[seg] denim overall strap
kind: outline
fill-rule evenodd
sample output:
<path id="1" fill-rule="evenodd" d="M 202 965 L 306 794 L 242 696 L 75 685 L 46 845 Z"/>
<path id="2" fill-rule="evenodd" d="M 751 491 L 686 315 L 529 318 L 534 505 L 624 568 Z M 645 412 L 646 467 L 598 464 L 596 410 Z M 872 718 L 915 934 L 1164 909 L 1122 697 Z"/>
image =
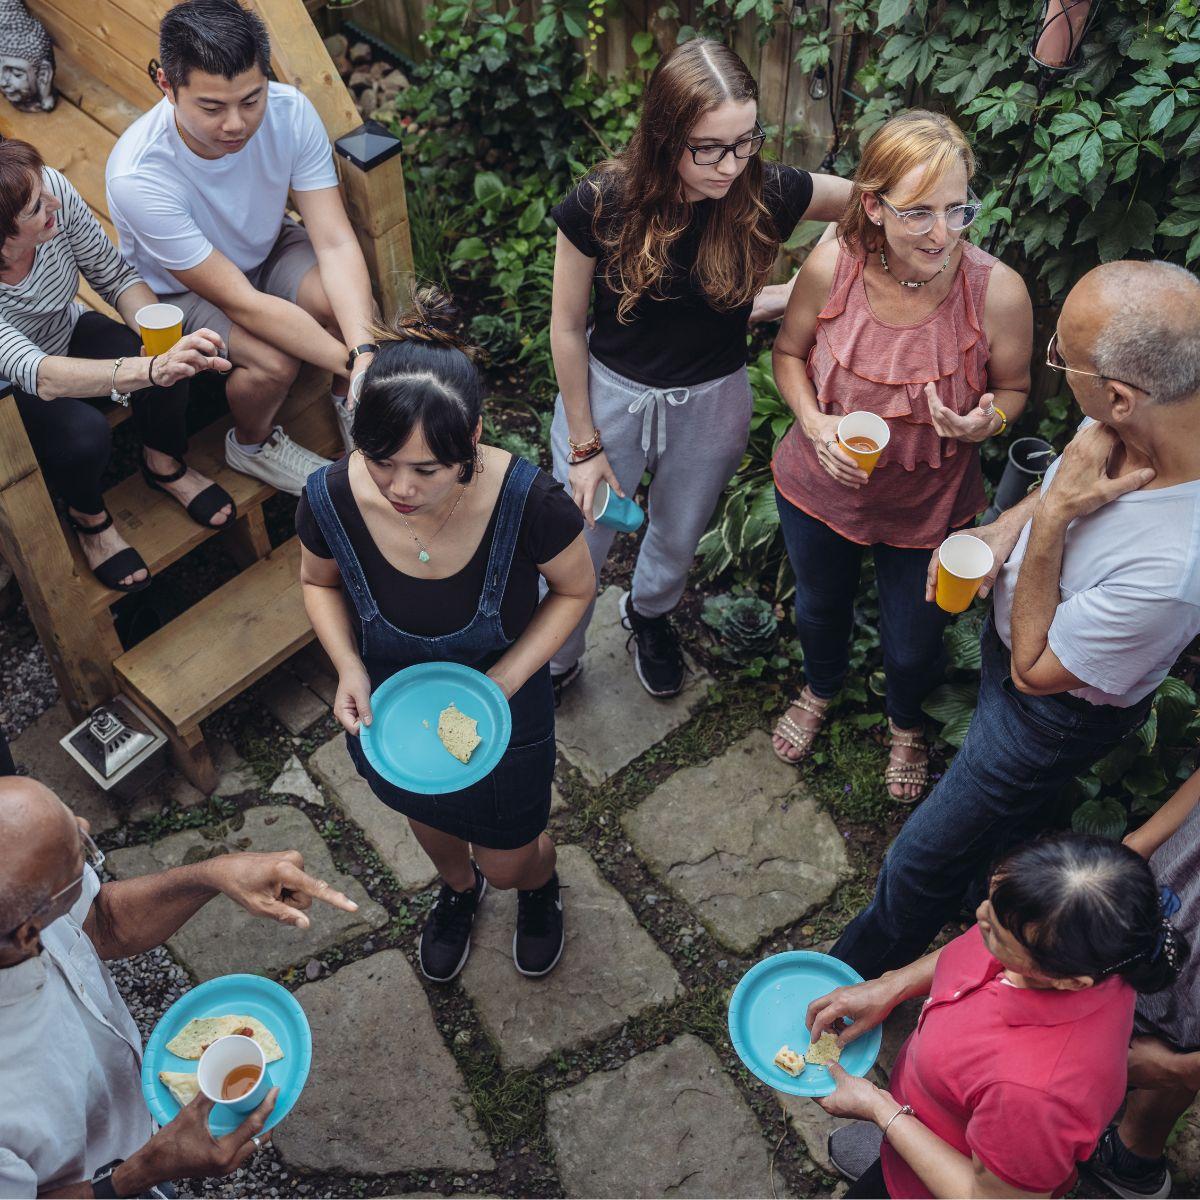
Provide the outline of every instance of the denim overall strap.
<path id="1" fill-rule="evenodd" d="M 522 457 L 515 457 L 501 496 L 495 529 L 478 612 L 489 618 L 498 618 L 518 537 L 528 493 L 537 474 L 537 468 Z"/>
<path id="2" fill-rule="evenodd" d="M 378 615 L 378 607 L 368 587 L 363 570 L 329 495 L 326 474 L 333 464 L 329 464 L 312 473 L 306 481 L 306 495 L 315 519 L 333 554 L 344 583 L 353 600 L 360 619 L 365 625 Z"/>

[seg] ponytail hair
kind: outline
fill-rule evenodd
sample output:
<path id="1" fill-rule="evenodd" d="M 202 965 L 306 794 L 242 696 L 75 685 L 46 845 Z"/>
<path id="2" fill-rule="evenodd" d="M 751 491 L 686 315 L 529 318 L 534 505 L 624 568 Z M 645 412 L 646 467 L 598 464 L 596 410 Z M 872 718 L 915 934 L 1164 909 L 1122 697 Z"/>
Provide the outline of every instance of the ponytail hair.
<path id="1" fill-rule="evenodd" d="M 354 414 L 351 436 L 355 446 L 367 457 L 378 461 L 390 457 L 420 429 L 433 456 L 444 465 L 458 465 L 460 482 L 470 483 L 476 468 L 475 432 L 483 410 L 483 384 L 474 361 L 474 350 L 457 335 L 457 313 L 447 297 L 434 287 L 417 290 L 410 307 L 389 326 L 379 326 L 373 331 L 379 348 L 368 367 Z"/>
<path id="2" fill-rule="evenodd" d="M 1029 953 L 1035 964 L 1048 975 L 1060 978 L 1090 976 L 1097 982 L 1117 974 L 1142 994 L 1160 990 L 1173 983 L 1189 952 L 1187 938 L 1167 920 L 1179 905 L 1170 889 L 1159 889 L 1147 863 L 1130 848 L 1101 837 L 1071 833 L 1054 835 L 1029 842 L 1008 855 L 992 873 L 990 903 L 996 918 Z"/>

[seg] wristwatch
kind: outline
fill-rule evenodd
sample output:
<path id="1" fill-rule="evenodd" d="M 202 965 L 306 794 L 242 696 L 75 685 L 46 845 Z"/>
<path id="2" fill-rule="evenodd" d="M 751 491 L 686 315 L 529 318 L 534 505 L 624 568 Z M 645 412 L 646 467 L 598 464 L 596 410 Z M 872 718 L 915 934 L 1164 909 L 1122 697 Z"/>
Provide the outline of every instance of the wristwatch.
<path id="1" fill-rule="evenodd" d="M 367 354 L 373 354 L 377 352 L 379 348 L 377 344 L 371 343 L 366 343 L 355 347 L 350 350 L 346 366 L 347 371 L 352 370 L 356 360 L 360 355 Z"/>
<path id="2" fill-rule="evenodd" d="M 118 1158 L 108 1163 L 97 1171 L 92 1180 L 93 1196 L 101 1200 L 117 1200 L 117 1194 L 113 1183 L 112 1176 L 116 1167 L 122 1164 L 126 1160 Z"/>
<path id="3" fill-rule="evenodd" d="M 110 400 L 123 406 L 128 407 L 130 403 L 130 399 L 131 393 L 118 391 L 116 385 L 116 375 L 124 361 L 124 357 L 119 357 L 114 362 L 110 386 Z"/>

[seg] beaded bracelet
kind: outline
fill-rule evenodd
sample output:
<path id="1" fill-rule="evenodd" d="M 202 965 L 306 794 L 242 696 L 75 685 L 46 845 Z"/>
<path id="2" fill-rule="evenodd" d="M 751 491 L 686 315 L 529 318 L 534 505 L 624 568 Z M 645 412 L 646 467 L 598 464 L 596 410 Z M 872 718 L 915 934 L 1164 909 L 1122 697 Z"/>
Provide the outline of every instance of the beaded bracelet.
<path id="1" fill-rule="evenodd" d="M 1008 423 L 1007 417 L 1003 410 L 993 405 L 993 411 L 998 414 L 1001 418 L 1002 423 L 1000 427 L 993 436 L 999 436 L 1004 433 L 1007 427 Z"/>
<path id="2" fill-rule="evenodd" d="M 592 459 L 598 456 L 603 452 L 602 447 L 598 447 L 581 454 L 575 453 L 569 456 L 568 461 L 569 466 L 579 465 Z"/>
<path id="3" fill-rule="evenodd" d="M 602 449 L 601 434 L 599 429 L 595 427 L 592 437 L 581 443 L 576 443 L 568 436 L 567 440 L 571 451 L 575 454 L 583 454 Z"/>

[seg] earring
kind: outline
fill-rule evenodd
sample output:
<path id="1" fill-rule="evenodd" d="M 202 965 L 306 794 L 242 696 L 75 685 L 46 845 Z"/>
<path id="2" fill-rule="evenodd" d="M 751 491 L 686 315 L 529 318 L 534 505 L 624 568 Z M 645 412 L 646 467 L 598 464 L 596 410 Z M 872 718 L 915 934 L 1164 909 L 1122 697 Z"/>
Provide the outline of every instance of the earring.
<path id="1" fill-rule="evenodd" d="M 474 464 L 474 472 L 480 474 L 485 471 L 485 463 L 482 455 L 477 451 Z"/>

